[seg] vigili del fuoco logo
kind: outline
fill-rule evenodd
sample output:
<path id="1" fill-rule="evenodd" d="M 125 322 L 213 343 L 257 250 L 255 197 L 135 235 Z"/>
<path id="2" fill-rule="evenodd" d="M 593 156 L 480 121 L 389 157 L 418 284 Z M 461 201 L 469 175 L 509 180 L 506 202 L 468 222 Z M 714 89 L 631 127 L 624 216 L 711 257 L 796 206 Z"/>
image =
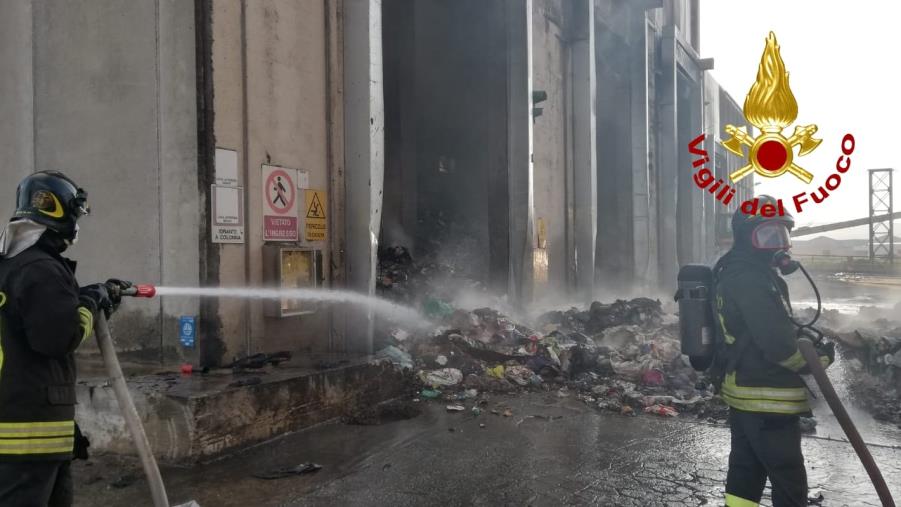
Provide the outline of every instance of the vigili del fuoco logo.
<path id="1" fill-rule="evenodd" d="M 752 173 L 768 178 L 777 178 L 787 173 L 810 185 L 815 176 L 796 161 L 796 157 L 802 157 L 816 150 L 823 141 L 814 137 L 818 129 L 817 125 L 796 125 L 791 135 L 786 137 L 782 131 L 794 123 L 798 115 L 798 103 L 789 85 L 789 74 L 786 70 L 774 32 L 769 33 L 756 78 L 747 95 L 743 107 L 744 118 L 761 132 L 756 137 L 742 128 L 727 124 L 725 131 L 730 137 L 721 143 L 723 147 L 746 160 L 747 164 L 730 173 L 728 177 L 733 184 Z M 840 186 L 842 176 L 850 169 L 855 138 L 849 133 L 843 137 L 840 148 L 842 153 L 837 159 L 834 172 L 813 192 L 802 192 L 792 197 L 795 212 L 801 213 L 806 203 L 821 203 Z M 695 172 L 693 179 L 697 186 L 715 195 L 717 200 L 728 206 L 735 194 L 735 189 L 721 179 L 717 179 L 706 165 L 711 159 L 702 147 L 707 134 L 702 134 L 689 142 L 688 151 L 697 157 L 692 163 Z M 766 205 L 758 209 L 757 198 L 741 203 L 743 213 L 767 216 L 785 215 L 785 208 L 782 199 L 778 199 L 778 206 Z"/>

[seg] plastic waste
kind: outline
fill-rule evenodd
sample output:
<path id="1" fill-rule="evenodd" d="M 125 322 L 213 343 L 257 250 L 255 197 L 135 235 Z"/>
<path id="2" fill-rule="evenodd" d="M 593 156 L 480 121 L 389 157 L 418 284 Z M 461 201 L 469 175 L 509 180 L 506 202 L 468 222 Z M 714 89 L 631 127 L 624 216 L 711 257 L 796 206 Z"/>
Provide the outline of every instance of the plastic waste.
<path id="1" fill-rule="evenodd" d="M 679 415 L 677 410 L 672 407 L 661 405 L 653 405 L 645 408 L 644 411 L 645 413 L 654 414 L 661 416 L 668 417 L 675 417 Z"/>
<path id="2" fill-rule="evenodd" d="M 439 370 L 425 371 L 426 370 L 420 372 L 420 377 L 425 384 L 435 387 L 442 386 L 451 386 L 459 384 L 463 381 L 463 373 L 458 369 L 450 368 L 437 369 Z"/>
<path id="3" fill-rule="evenodd" d="M 391 345 L 380 350 L 375 355 L 376 359 L 383 360 L 387 360 L 403 368 L 408 368 L 412 369 L 414 366 L 412 356 L 408 353 L 395 346 Z"/>
<path id="4" fill-rule="evenodd" d="M 445 409 L 449 412 L 461 412 L 465 410 L 465 407 L 461 405 L 447 405 Z"/>
<path id="5" fill-rule="evenodd" d="M 420 392 L 420 396 L 423 398 L 430 399 L 434 399 L 438 398 L 441 394 L 441 392 L 436 390 L 426 389 L 425 389 Z"/>

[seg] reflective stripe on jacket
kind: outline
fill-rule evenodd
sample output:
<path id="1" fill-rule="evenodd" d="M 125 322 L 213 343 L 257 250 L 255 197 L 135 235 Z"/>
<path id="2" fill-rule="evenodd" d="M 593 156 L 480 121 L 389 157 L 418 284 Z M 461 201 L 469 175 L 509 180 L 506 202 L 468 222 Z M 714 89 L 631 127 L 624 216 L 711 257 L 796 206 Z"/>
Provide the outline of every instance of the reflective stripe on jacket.
<path id="1" fill-rule="evenodd" d="M 720 324 L 724 333 L 729 363 L 727 374 L 721 387 L 721 396 L 728 405 L 739 410 L 750 412 L 805 415 L 810 413 L 806 385 L 798 372 L 805 368 L 806 364 L 798 349 L 795 326 L 791 321 L 785 301 L 788 297 L 788 290 L 784 281 L 769 267 L 750 257 L 731 251 L 724 260 L 722 270 L 718 273 L 717 290 L 717 302 Z"/>
<path id="2" fill-rule="evenodd" d="M 74 351 L 93 331 L 93 313 L 79 304 L 78 286 L 74 276 L 74 266 L 58 255 L 43 249 L 40 243 L 13 257 L 0 260 L 0 371 L 0 461 L 45 460 L 71 460 L 75 435 L 74 413 L 76 376 Z"/>

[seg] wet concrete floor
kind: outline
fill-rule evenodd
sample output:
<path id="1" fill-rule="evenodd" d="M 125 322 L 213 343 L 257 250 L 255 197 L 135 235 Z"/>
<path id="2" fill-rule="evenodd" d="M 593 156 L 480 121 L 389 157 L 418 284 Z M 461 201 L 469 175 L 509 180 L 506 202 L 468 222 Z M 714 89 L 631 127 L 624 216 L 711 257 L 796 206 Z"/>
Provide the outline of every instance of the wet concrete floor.
<path id="1" fill-rule="evenodd" d="M 446 412 L 445 403 L 429 402 L 420 417 L 374 426 L 325 425 L 297 433 L 213 463 L 186 468 L 165 467 L 163 473 L 174 505 L 194 498 L 202 506 L 459 505 L 720 505 L 729 449 L 729 432 L 727 427 L 695 423 L 688 419 L 665 419 L 654 416 L 625 417 L 599 412 L 571 397 L 561 398 L 553 392 L 492 398 L 482 415 Z M 823 491 L 825 506 L 880 504 L 849 444 L 814 438 L 805 438 L 803 445 L 807 461 L 811 491 Z M 120 489 L 110 486 L 116 479 L 141 476 L 134 460 L 99 456 L 89 466 L 80 461 L 75 470 L 78 506 L 150 505 L 146 484 L 140 478 Z M 901 449 L 873 446 L 872 451 L 896 498 L 901 498 Z M 316 474 L 269 481 L 252 478 L 252 474 L 312 461 L 325 467 Z M 489 413 L 493 407 L 502 413 L 509 406 L 511 417 Z"/>

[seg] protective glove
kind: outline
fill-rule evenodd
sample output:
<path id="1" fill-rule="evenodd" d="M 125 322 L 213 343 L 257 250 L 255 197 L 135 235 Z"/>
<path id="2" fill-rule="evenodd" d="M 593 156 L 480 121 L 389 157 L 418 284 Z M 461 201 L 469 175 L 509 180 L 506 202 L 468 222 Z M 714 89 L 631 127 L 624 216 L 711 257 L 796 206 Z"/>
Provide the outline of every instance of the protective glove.
<path id="1" fill-rule="evenodd" d="M 95 314 L 102 309 L 106 317 L 109 318 L 115 308 L 109 294 L 106 284 L 97 283 L 80 288 L 79 293 L 79 299 L 82 305 L 86 307 Z"/>
<path id="2" fill-rule="evenodd" d="M 835 342 L 824 342 L 817 344 L 816 348 L 819 359 L 824 368 L 828 368 L 835 360 Z"/>
<path id="3" fill-rule="evenodd" d="M 105 282 L 105 285 L 109 294 L 110 299 L 113 305 L 113 309 L 116 310 L 121 303 L 122 297 L 125 290 L 130 289 L 133 285 L 131 282 L 119 279 L 111 278 Z"/>

